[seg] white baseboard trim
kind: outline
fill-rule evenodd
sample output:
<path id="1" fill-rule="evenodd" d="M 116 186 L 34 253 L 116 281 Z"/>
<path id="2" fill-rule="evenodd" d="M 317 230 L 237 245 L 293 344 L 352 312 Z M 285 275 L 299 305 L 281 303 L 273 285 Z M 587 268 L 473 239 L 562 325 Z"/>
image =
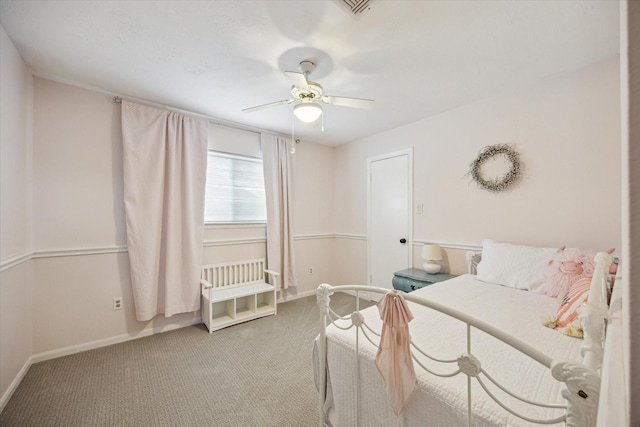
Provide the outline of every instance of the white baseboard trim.
<path id="1" fill-rule="evenodd" d="M 126 334 L 99 340 L 49 351 L 30 356 L 0 399 L 0 412 L 2 412 L 32 365 L 40 362 L 107 346 L 161 333 L 194 325 L 201 324 L 201 319 L 197 318 L 161 327 L 146 329 L 134 335 Z"/>
<path id="2" fill-rule="evenodd" d="M 373 301 L 371 298 L 371 293 L 369 292 L 344 291 L 341 291 L 341 293 L 345 293 L 354 297 L 358 297 L 365 300 L 369 301 Z M 349 284 L 341 284 L 331 285 L 334 286 L 348 286 L 363 285 L 361 284 L 356 284 L 353 283 Z M 393 289 L 388 289 L 391 290 Z"/>
<path id="3" fill-rule="evenodd" d="M 3 411 L 6 405 L 9 401 L 13 395 L 15 391 L 22 381 L 33 363 L 33 357 L 29 357 L 25 363 L 7 389 L 0 399 L 0 413 Z"/>
<path id="4" fill-rule="evenodd" d="M 295 300 L 307 297 L 316 294 L 316 290 L 315 289 L 313 290 L 307 291 L 294 295 L 289 295 L 284 299 L 282 298 L 282 294 L 279 290 L 278 304 L 284 303 Z"/>
<path id="5" fill-rule="evenodd" d="M 31 357 L 32 363 L 36 363 L 89 350 L 103 347 L 128 341 L 169 331 L 189 326 L 196 325 L 201 323 L 201 319 L 192 319 L 166 326 L 143 330 L 135 334 L 124 334 L 108 338 L 93 341 L 36 354 Z"/>
<path id="6" fill-rule="evenodd" d="M 132 340 L 190 326 L 201 324 L 201 319 L 197 318 L 161 327 L 143 330 L 133 335 L 129 334 L 124 334 L 112 337 L 66 347 L 36 354 L 29 357 L 8 388 L 0 399 L 0 413 L 2 411 L 24 378 L 31 366 L 36 363 L 99 348 Z M 279 299 L 278 304 L 283 303 L 311 296 L 316 294 L 316 289 L 307 291 L 298 294 L 289 296 L 285 299 Z"/>
<path id="7" fill-rule="evenodd" d="M 296 299 L 303 298 L 314 295 L 316 295 L 316 289 L 308 291 L 296 295 Z"/>
<path id="8" fill-rule="evenodd" d="M 316 289 L 308 291 L 292 296 L 286 299 L 279 299 L 277 304 L 279 304 L 307 297 L 316 295 Z M 369 296 L 369 292 L 365 292 L 360 294 L 360 298 L 363 299 L 370 300 Z M 355 297 L 357 292 L 353 291 L 344 291 L 344 293 L 351 295 Z M 340 285 L 332 285 L 335 286 L 342 286 Z"/>

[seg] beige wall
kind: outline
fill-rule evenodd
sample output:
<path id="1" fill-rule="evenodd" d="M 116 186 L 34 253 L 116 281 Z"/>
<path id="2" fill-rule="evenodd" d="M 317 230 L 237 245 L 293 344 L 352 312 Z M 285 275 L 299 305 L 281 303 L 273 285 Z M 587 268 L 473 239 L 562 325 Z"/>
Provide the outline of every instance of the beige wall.
<path id="1" fill-rule="evenodd" d="M 33 178 L 34 184 L 34 247 L 38 250 L 52 250 L 120 246 L 126 245 L 126 235 L 124 219 L 121 127 L 119 105 L 113 103 L 108 95 L 69 86 L 35 77 Z"/>
<path id="2" fill-rule="evenodd" d="M 33 80 L 30 73 L 6 32 L 0 26 L 0 52 L 2 56 L 0 80 L 2 95 L 0 99 L 1 122 L 0 131 L 1 144 L 0 149 L 0 191 L 2 198 L 0 209 L 0 259 L 4 260 L 16 256 L 23 255 L 31 250 L 30 237 L 30 171 L 32 102 Z"/>
<path id="3" fill-rule="evenodd" d="M 119 106 L 108 95 L 43 79 L 35 78 L 34 150 L 34 240 L 37 251 L 34 266 L 34 280 L 33 321 L 39 325 L 34 334 L 34 354 L 45 354 L 104 340 L 123 339 L 196 322 L 199 314 L 182 314 L 167 318 L 159 316 L 148 322 L 139 322 L 135 320 L 129 274 L 123 204 L 122 149 Z M 296 249 L 300 286 L 285 297 L 313 293 L 318 284 L 331 279 L 332 196 L 331 185 L 333 149 L 306 142 L 297 146 L 296 193 Z M 205 227 L 203 257 L 205 263 L 224 262 L 265 256 L 265 228 L 259 224 L 211 225 Z M 112 311 L 112 298 L 122 296 L 125 310 Z M 313 267 L 313 274 L 308 274 L 308 267 Z M 89 255 L 86 250 L 97 252 Z"/>
<path id="4" fill-rule="evenodd" d="M 196 322 L 197 314 L 182 314 L 167 318 L 160 316 L 149 322 L 137 322 L 134 314 L 127 253 L 123 251 L 126 246 L 124 215 L 122 169 L 122 147 L 119 106 L 107 95 L 35 77 L 34 93 L 33 179 L 34 193 L 34 246 L 36 253 L 33 262 L 33 310 L 34 332 L 33 353 L 39 355 L 74 347 L 101 340 L 119 340 Z M 124 310 L 114 311 L 112 300 L 116 297 L 123 297 Z"/>
<path id="5" fill-rule="evenodd" d="M 333 193 L 333 174 L 334 152 L 333 148 L 304 141 L 296 145 L 295 164 L 294 210 L 295 214 L 294 223 L 294 235 L 299 236 L 309 236 L 333 234 L 333 212 L 334 208 Z"/>
<path id="6" fill-rule="evenodd" d="M 494 97 L 336 148 L 335 156 L 334 201 L 334 226 L 337 234 L 366 236 L 366 179 L 367 158 L 410 147 L 414 147 L 414 205 L 424 203 L 424 214 L 414 213 L 414 242 L 438 242 L 448 245 L 479 245 L 485 237 L 522 244 L 548 246 L 565 245 L 593 249 L 616 247 L 620 250 L 620 128 L 619 64 L 616 58 L 577 72 L 551 78 L 540 84 Z M 501 143 L 515 144 L 525 168 L 522 181 L 510 191 L 496 195 L 479 189 L 464 175 L 482 147 Z M 342 283 L 350 275 L 354 260 L 345 263 L 336 262 L 338 282 Z M 356 265 L 366 265 L 366 242 L 350 258 L 357 257 Z M 464 263 L 456 262 L 454 273 L 464 272 Z M 414 249 L 414 265 L 420 265 L 419 251 Z M 366 276 L 366 267 L 359 279 L 363 281 Z"/>
<path id="7" fill-rule="evenodd" d="M 0 263 L 0 380 L 0 411 L 6 402 L 7 392 L 13 389 L 29 365 L 29 359 L 32 353 L 32 326 L 31 309 L 32 305 L 31 268 L 29 261 L 23 262 L 32 251 L 30 230 L 31 212 L 31 185 L 30 174 L 32 99 L 33 81 L 31 75 L 4 29 L 0 26 L 0 142 Z"/>
<path id="8" fill-rule="evenodd" d="M 296 264 L 296 271 L 298 282 L 297 289 L 291 289 L 291 295 L 305 295 L 314 293 L 320 283 L 333 283 L 333 211 L 334 207 L 333 196 L 333 148 L 304 141 L 296 145 L 296 155 L 294 194 L 294 233 Z"/>

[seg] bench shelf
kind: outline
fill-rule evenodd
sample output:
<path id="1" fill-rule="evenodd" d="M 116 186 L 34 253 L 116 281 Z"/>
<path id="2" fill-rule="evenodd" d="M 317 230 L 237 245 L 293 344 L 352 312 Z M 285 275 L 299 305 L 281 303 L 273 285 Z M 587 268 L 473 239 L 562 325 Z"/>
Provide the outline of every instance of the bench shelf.
<path id="1" fill-rule="evenodd" d="M 266 316 L 277 314 L 277 307 L 276 286 L 270 284 L 265 281 L 267 275 L 272 275 L 277 282 L 278 273 L 264 269 L 264 258 L 236 263 L 219 264 L 204 266 L 202 272 L 202 320 L 210 332 L 243 322 Z"/>

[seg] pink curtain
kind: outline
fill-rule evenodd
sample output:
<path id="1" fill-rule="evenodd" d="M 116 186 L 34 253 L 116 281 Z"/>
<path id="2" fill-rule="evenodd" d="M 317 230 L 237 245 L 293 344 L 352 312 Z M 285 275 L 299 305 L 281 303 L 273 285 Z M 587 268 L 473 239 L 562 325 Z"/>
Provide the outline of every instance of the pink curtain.
<path id="1" fill-rule="evenodd" d="M 163 314 L 167 317 L 180 313 L 197 311 L 199 307 L 199 280 L 201 267 L 204 224 L 204 196 L 205 192 L 208 126 L 205 120 L 122 100 L 122 123 L 124 154 L 124 192 L 127 239 L 132 287 L 137 320 L 148 321 L 158 314 Z"/>
<path id="2" fill-rule="evenodd" d="M 387 293 L 377 304 L 383 324 L 380 342 L 376 358 L 376 367 L 385 381 L 387 396 L 395 414 L 399 416 L 405 407 L 415 389 L 417 381 L 410 349 L 410 337 L 408 323 L 414 318 L 402 294 L 396 291 Z"/>
<path id="3" fill-rule="evenodd" d="M 287 289 L 291 286 L 296 286 L 293 233 L 293 181 L 295 156 L 291 153 L 294 142 L 290 139 L 268 134 L 261 134 L 261 144 L 265 182 L 265 186 L 267 217 L 267 260 L 268 268 L 280 273 L 282 289 Z"/>

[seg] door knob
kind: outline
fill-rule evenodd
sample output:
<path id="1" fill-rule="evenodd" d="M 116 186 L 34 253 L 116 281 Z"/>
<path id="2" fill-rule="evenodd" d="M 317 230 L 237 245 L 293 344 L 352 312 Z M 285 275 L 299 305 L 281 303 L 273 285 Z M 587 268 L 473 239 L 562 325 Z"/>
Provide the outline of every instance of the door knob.
<path id="1" fill-rule="evenodd" d="M 405 238 L 401 238 L 400 241 L 401 244 L 405 244 L 406 243 L 406 239 Z"/>

